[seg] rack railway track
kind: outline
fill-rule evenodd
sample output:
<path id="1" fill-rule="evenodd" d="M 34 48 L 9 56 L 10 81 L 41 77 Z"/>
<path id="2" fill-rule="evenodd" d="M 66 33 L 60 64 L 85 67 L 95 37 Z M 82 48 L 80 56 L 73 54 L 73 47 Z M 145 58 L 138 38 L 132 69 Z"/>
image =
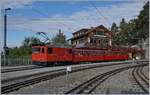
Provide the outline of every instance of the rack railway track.
<path id="1" fill-rule="evenodd" d="M 58 69 L 60 70 L 56 70 L 47 72 L 38 73 L 38 75 L 34 76 L 36 75 L 30 75 L 19 78 L 22 79 L 27 78 L 26 80 L 24 80 L 14 83 L 2 86 L 1 89 L 1 93 L 3 94 L 11 92 L 19 89 L 23 87 L 31 85 L 36 83 L 40 83 L 38 82 L 49 80 L 59 76 L 64 75 L 66 74 L 66 70 L 64 69 Z M 118 65 L 122 65 L 119 63 L 115 63 L 113 64 L 100 65 L 96 65 L 92 66 L 94 65 L 88 66 L 78 67 L 74 67 L 71 73 L 80 71 L 84 70 L 89 69 L 100 67 L 109 66 Z M 2 81 L 2 83 L 6 83 L 12 81 L 10 80 L 5 80 L 7 81 Z M 15 77 L 13 81 L 17 80 L 16 79 Z M 27 77 L 31 77 L 32 78 L 27 79 L 29 78 Z"/>
<path id="2" fill-rule="evenodd" d="M 6 69 L 1 69 L 1 73 L 5 73 L 18 71 L 29 70 L 34 69 L 45 68 L 42 66 L 28 66 L 26 67 L 19 67 Z"/>
<path id="3" fill-rule="evenodd" d="M 149 90 L 149 85 L 148 78 L 146 78 L 146 75 L 142 72 L 142 68 L 144 67 L 137 67 L 132 70 L 132 75 L 134 80 L 137 84 L 142 90 L 145 94 L 148 94 L 149 92 L 148 88 Z"/>
<path id="4" fill-rule="evenodd" d="M 5 85 L 1 87 L 1 93 L 3 94 L 11 92 L 17 90 L 26 86 L 33 85 L 31 84 L 40 83 L 38 82 L 49 80 L 55 78 L 59 76 L 67 74 L 66 73 L 66 69 L 58 69 L 60 70 L 56 70 L 45 73 L 39 74 L 39 75 L 35 77 L 36 76 L 30 76 L 31 78 L 24 80 L 11 84 Z M 84 70 L 89 69 L 100 67 L 110 66 L 117 65 L 123 65 L 119 63 L 116 63 L 114 64 L 98 65 L 85 66 L 81 67 L 83 66 L 79 67 L 75 67 L 73 68 L 71 73 L 80 71 Z M 111 76 L 115 74 L 121 72 L 119 71 L 123 71 L 120 69 L 118 70 L 116 70 L 109 72 L 106 73 L 101 75 L 100 77 L 103 78 L 103 81 L 110 77 Z M 106 76 L 105 78 L 105 74 L 109 74 Z M 130 65 L 129 67 L 131 67 Z"/>
<path id="5" fill-rule="evenodd" d="M 149 79 L 148 76 L 145 75 L 143 70 L 144 68 L 144 67 L 140 69 L 140 72 L 146 80 L 148 84 Z"/>
<path id="6" fill-rule="evenodd" d="M 93 92 L 97 86 L 104 82 L 105 80 L 112 76 L 125 70 L 129 70 L 128 69 L 137 67 L 139 66 L 126 66 L 128 67 L 124 67 L 110 71 L 107 72 L 96 76 L 87 81 L 84 82 L 70 90 L 66 92 L 64 93 L 66 94 L 89 94 Z M 144 65 L 139 65 L 142 66 Z"/>

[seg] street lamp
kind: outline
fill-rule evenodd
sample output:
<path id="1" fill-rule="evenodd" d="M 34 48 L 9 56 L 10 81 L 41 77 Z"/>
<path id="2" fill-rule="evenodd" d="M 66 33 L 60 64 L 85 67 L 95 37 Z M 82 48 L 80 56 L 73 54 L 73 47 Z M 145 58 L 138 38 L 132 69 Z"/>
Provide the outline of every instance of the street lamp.
<path id="1" fill-rule="evenodd" d="M 4 65 L 6 62 L 6 57 L 8 52 L 7 41 L 7 11 L 11 10 L 11 8 L 8 8 L 4 9 Z"/>

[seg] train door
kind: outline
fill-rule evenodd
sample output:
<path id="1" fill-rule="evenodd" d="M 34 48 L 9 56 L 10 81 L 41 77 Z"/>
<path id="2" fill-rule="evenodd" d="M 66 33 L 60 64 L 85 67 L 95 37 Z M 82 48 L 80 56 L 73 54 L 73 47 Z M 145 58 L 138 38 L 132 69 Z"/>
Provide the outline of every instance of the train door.
<path id="1" fill-rule="evenodd" d="M 35 62 L 39 62 L 40 60 L 40 50 L 41 52 L 40 47 L 33 47 L 32 50 L 32 61 Z"/>
<path id="2" fill-rule="evenodd" d="M 45 49 L 46 48 L 42 47 L 40 53 L 40 59 L 39 57 L 40 61 L 40 62 L 44 62 L 45 60 L 45 56 L 46 58 L 45 53 Z"/>

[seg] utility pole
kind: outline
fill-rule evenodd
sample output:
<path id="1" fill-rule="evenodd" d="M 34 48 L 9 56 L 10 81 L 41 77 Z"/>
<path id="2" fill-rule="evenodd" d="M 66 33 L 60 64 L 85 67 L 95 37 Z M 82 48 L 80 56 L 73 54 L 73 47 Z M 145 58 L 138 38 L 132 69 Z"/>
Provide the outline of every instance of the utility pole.
<path id="1" fill-rule="evenodd" d="M 7 11 L 12 9 L 10 8 L 6 8 L 8 9 L 4 9 L 4 67 L 6 65 L 7 61 L 7 54 L 8 50 L 7 43 Z"/>

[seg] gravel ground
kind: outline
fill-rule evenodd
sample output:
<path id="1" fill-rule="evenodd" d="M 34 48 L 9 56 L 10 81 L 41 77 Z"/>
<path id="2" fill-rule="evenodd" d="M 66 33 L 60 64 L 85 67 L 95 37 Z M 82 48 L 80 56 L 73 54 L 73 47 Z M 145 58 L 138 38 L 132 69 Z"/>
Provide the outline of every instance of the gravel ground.
<path id="1" fill-rule="evenodd" d="M 132 76 L 132 69 L 130 69 L 125 71 L 124 71 L 113 76 L 108 79 L 96 88 L 92 93 L 93 94 L 136 94 L 134 93 L 138 94 L 142 94 L 143 92 L 135 82 Z M 146 68 L 148 67 L 147 65 Z"/>
<path id="2" fill-rule="evenodd" d="M 132 88 L 132 85 L 130 81 L 128 75 L 129 77 L 129 71 L 131 70 L 128 70 L 124 71 L 113 76 L 108 79 L 96 88 L 94 92 L 92 93 L 96 94 L 100 94 L 98 93 L 105 94 L 109 94 L 107 93 L 112 94 L 121 94 L 122 91 L 128 91 L 129 89 L 129 92 Z"/>
<path id="3" fill-rule="evenodd" d="M 36 66 L 34 65 L 27 65 L 25 66 L 4 66 L 6 67 L 2 66 L 1 69 L 11 69 L 18 68 L 27 67 Z"/>
<path id="4" fill-rule="evenodd" d="M 106 72 L 110 70 L 112 70 L 116 68 L 118 68 L 118 66 L 109 66 L 105 67 L 102 67 L 91 69 L 81 71 L 73 73 L 71 73 L 67 76 L 62 76 L 46 81 L 36 84 L 26 87 L 22 88 L 21 89 L 17 91 L 11 92 L 11 94 L 61 94 L 76 86 L 77 85 L 78 85 L 83 82 L 91 78 L 92 77 L 102 73 Z M 122 67 L 127 65 L 129 64 L 125 64 L 123 65 L 119 65 L 119 67 Z"/>
<path id="5" fill-rule="evenodd" d="M 145 66 L 143 69 L 143 73 L 148 77 L 149 77 L 149 66 Z"/>
<path id="6" fill-rule="evenodd" d="M 1 79 L 3 80 L 10 79 L 15 77 L 26 76 L 26 75 L 38 73 L 48 71 L 59 70 L 57 69 L 65 68 L 63 67 L 59 66 L 61 67 L 48 67 L 37 69 L 26 70 L 13 72 L 3 73 L 1 75 Z"/>
<path id="7" fill-rule="evenodd" d="M 38 73 L 47 71 L 51 71 L 61 69 L 66 68 L 66 66 L 56 66 L 54 67 L 47 67 L 38 69 L 26 70 L 13 72 L 3 73 L 1 75 L 1 79 L 3 80 L 10 79 L 16 77 L 25 76 L 26 75 Z M 101 63 L 86 64 L 82 64 L 72 65 L 69 66 L 75 67 L 89 65 L 90 66 L 91 65 L 95 65 L 100 64 L 101 65 L 106 64 L 110 64 L 115 63 L 113 62 L 109 62 L 105 63 L 107 62 L 103 62 Z M 116 63 L 119 63 L 123 61 L 118 61 L 119 62 L 115 62 Z M 131 62 L 129 61 L 131 60 L 127 61 L 125 62 Z"/>

